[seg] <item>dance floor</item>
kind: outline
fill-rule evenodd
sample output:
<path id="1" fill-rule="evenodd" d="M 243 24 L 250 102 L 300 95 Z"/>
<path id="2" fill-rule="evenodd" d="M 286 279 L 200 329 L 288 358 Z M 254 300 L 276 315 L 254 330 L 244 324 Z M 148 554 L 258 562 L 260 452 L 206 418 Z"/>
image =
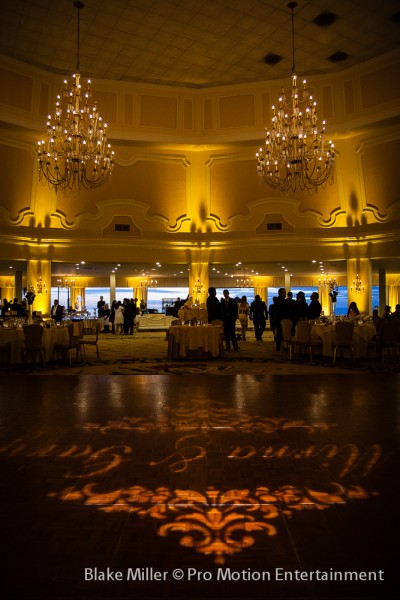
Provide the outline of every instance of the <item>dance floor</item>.
<path id="1" fill-rule="evenodd" d="M 18 376 L 11 374 L 0 380 L 2 561 L 1 598 L 25 600 L 204 599 L 224 598 L 248 600 L 253 598 L 335 600 L 397 598 L 399 419 L 400 375 L 354 373 L 321 374 L 204 376 L 142 375 L 119 377 L 101 375 Z"/>

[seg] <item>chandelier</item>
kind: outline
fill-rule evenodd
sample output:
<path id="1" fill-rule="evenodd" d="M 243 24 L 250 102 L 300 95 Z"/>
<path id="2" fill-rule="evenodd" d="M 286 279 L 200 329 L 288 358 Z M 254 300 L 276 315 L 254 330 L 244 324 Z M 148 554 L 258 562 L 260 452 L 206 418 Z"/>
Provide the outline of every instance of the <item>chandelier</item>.
<path id="1" fill-rule="evenodd" d="M 48 115 L 47 128 L 47 139 L 39 141 L 37 154 L 39 170 L 39 179 L 48 184 L 51 189 L 71 189 L 75 186 L 88 189 L 99 187 L 106 182 L 113 170 L 113 159 L 114 153 L 108 143 L 106 133 L 107 125 L 103 123 L 96 104 L 90 106 L 91 91 L 89 79 L 85 92 L 80 84 L 79 63 L 79 50 L 80 10 L 85 6 L 81 1 L 74 1 L 74 6 L 78 9 L 77 28 L 77 64 L 72 84 L 69 90 L 65 79 L 62 95 L 57 97 L 54 117 Z"/>
<path id="2" fill-rule="evenodd" d="M 157 280 L 151 279 L 140 280 L 140 286 L 143 288 L 156 288 L 158 283 Z"/>
<path id="3" fill-rule="evenodd" d="M 359 293 L 363 293 L 364 291 L 364 287 L 362 284 L 362 282 L 357 273 L 356 276 L 355 280 L 353 280 L 353 283 L 350 289 L 351 292 Z"/>
<path id="4" fill-rule="evenodd" d="M 325 186 L 329 178 L 333 183 L 334 163 L 334 146 L 332 142 L 325 143 L 325 121 L 322 121 L 322 127 L 318 129 L 317 103 L 307 88 L 307 81 L 303 81 L 301 90 L 299 89 L 295 67 L 294 44 L 294 10 L 297 6 L 297 2 L 289 2 L 288 7 L 292 12 L 292 45 L 293 57 L 291 94 L 288 99 L 283 87 L 278 103 L 278 107 L 272 105 L 272 125 L 271 129 L 266 128 L 265 149 L 261 148 L 257 154 L 258 164 L 257 168 L 259 176 L 271 187 L 284 192 L 290 190 L 294 192 L 297 188 L 317 191 L 318 186 Z"/>
<path id="5" fill-rule="evenodd" d="M 247 278 L 237 279 L 236 283 L 238 288 L 250 288 L 254 287 L 254 283 L 252 279 L 245 277 Z"/>
<path id="6" fill-rule="evenodd" d="M 335 277 L 330 277 L 321 281 L 319 278 L 318 283 L 318 285 L 321 287 L 327 288 L 331 291 L 339 289 L 338 288 L 337 282 Z"/>

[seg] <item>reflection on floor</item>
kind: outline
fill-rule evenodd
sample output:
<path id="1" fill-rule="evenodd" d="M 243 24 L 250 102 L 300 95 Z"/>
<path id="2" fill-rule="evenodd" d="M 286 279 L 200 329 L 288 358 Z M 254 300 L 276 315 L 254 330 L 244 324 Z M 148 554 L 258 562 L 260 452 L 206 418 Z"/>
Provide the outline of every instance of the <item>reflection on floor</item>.
<path id="1" fill-rule="evenodd" d="M 388 585 L 396 582 L 395 558 L 398 464 L 399 375 L 318 374 L 286 375 L 187 376 L 180 379 L 172 375 L 112 377 L 102 376 L 10 377 L 1 380 L 1 483 L 3 544 L 5 563 L 1 583 L 5 598 L 56 600 L 180 598 L 184 599 L 219 598 L 326 599 L 395 598 Z"/>

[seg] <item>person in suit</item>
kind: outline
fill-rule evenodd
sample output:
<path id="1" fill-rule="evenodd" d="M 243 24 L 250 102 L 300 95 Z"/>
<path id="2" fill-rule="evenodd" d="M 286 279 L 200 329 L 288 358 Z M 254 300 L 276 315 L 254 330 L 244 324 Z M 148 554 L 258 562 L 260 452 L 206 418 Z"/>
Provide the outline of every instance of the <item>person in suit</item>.
<path id="1" fill-rule="evenodd" d="M 221 300 L 221 307 L 223 316 L 224 326 L 224 336 L 225 340 L 226 350 L 229 351 L 231 342 L 235 351 L 238 351 L 239 349 L 236 336 L 235 327 L 236 321 L 238 317 L 238 306 L 237 302 L 233 299 L 229 297 L 229 292 L 226 288 L 223 292 L 223 296 L 224 296 Z"/>
<path id="2" fill-rule="evenodd" d="M 56 298 L 53 305 L 51 309 L 51 317 L 54 321 L 59 322 L 61 322 L 63 317 L 63 307 L 59 305 L 59 302 Z"/>
<path id="3" fill-rule="evenodd" d="M 216 288 L 211 286 L 208 290 L 208 295 L 207 299 L 206 304 L 208 319 L 208 323 L 210 323 L 214 320 L 219 320 L 223 321 L 223 315 L 221 305 L 219 301 L 216 296 Z"/>
<path id="4" fill-rule="evenodd" d="M 262 341 L 262 337 L 266 327 L 266 321 L 268 317 L 268 312 L 266 304 L 259 295 L 256 295 L 254 300 L 250 306 L 250 315 L 253 321 L 256 339 L 258 341 Z"/>

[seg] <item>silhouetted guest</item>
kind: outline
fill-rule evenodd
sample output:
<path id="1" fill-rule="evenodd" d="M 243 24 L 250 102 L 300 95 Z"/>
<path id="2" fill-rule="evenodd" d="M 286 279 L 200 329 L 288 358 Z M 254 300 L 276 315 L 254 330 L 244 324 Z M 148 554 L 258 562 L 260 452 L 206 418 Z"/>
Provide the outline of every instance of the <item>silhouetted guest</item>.
<path id="1" fill-rule="evenodd" d="M 305 298 L 305 295 L 303 291 L 299 291 L 296 295 L 295 318 L 295 325 L 300 320 L 304 320 L 308 318 L 309 312 L 309 308 Z"/>
<path id="2" fill-rule="evenodd" d="M 215 320 L 223 320 L 223 315 L 221 305 L 219 301 L 216 296 L 216 288 L 211 286 L 208 290 L 208 295 L 206 303 L 208 322 L 209 323 Z"/>
<path id="3" fill-rule="evenodd" d="M 395 308 L 395 310 L 392 314 L 392 319 L 400 319 L 400 304 L 397 304 Z"/>
<path id="4" fill-rule="evenodd" d="M 252 318 L 254 326 L 256 341 L 262 341 L 262 337 L 266 327 L 266 321 L 268 317 L 268 310 L 266 305 L 259 295 L 256 295 L 254 300 L 250 306 L 250 317 Z"/>
<path id="5" fill-rule="evenodd" d="M 318 319 L 320 316 L 322 311 L 322 307 L 319 301 L 319 296 L 318 292 L 313 292 L 310 297 L 310 303 L 308 307 L 308 318 L 311 319 Z"/>
<path id="6" fill-rule="evenodd" d="M 386 320 L 391 321 L 393 317 L 392 313 L 391 312 L 391 306 L 387 305 L 386 305 L 384 309 L 384 313 L 383 318 Z"/>
<path id="7" fill-rule="evenodd" d="M 237 341 L 235 327 L 236 321 L 238 317 L 238 306 L 237 301 L 229 297 L 229 292 L 226 288 L 223 292 L 223 296 L 224 296 L 221 300 L 221 307 L 223 316 L 224 326 L 224 336 L 225 340 L 226 350 L 229 351 L 231 342 L 235 351 L 238 351 L 239 349 Z"/>
<path id="8" fill-rule="evenodd" d="M 354 301 L 349 304 L 347 315 L 349 317 L 354 318 L 358 316 L 359 316 L 360 312 L 355 301 L 354 303 Z"/>
<path id="9" fill-rule="evenodd" d="M 185 303 L 186 302 L 180 299 L 182 298 L 178 297 L 174 304 L 173 309 L 173 316 L 178 317 L 178 313 L 179 311 Z"/>
<path id="10" fill-rule="evenodd" d="M 276 305 L 277 306 L 276 315 L 276 333 L 275 338 L 276 346 L 276 350 L 280 351 L 281 344 L 283 340 L 281 324 L 281 320 L 289 318 L 289 314 L 287 309 L 286 298 L 286 288 L 279 288 L 278 293 Z"/>
<path id="11" fill-rule="evenodd" d="M 103 309 L 105 305 L 105 302 L 102 295 L 100 298 L 98 302 L 97 303 L 97 314 L 100 319 L 103 315 Z"/>
<path id="12" fill-rule="evenodd" d="M 11 303 L 6 299 L 4 299 L 2 304 L 1 311 L 1 316 L 4 317 L 8 311 Z"/>
<path id="13" fill-rule="evenodd" d="M 124 324 L 123 333 L 126 335 L 133 335 L 134 321 L 136 314 L 136 306 L 133 300 L 134 299 L 130 300 L 126 297 L 123 302 L 124 310 L 123 314 Z"/>
<path id="14" fill-rule="evenodd" d="M 10 306 L 10 310 L 15 313 L 18 318 L 22 317 L 22 307 L 20 303 L 18 302 L 18 298 L 14 298 L 13 302 Z"/>

